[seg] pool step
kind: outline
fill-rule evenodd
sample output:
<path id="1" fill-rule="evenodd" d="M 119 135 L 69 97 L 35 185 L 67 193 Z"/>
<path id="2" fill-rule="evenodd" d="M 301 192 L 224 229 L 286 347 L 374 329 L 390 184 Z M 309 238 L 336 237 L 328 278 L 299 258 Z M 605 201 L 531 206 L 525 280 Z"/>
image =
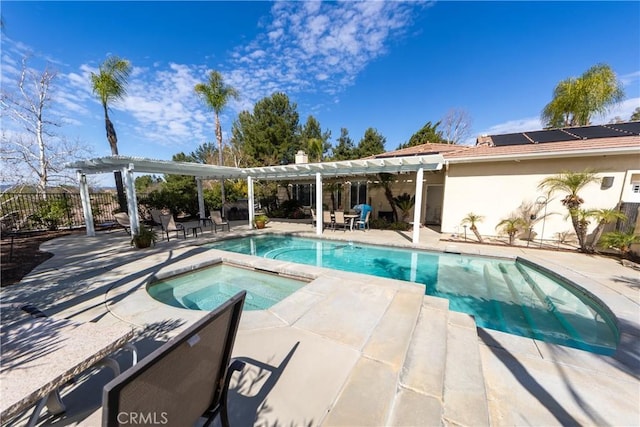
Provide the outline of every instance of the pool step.
<path id="1" fill-rule="evenodd" d="M 327 426 L 376 426 L 385 425 L 394 400 L 397 389 L 398 374 L 402 367 L 421 311 L 423 297 L 421 293 L 411 292 L 397 292 L 362 349 L 362 354 L 346 382 L 323 424 Z"/>
<path id="2" fill-rule="evenodd" d="M 412 295 L 398 293 L 392 302 L 364 347 L 360 358 L 328 415 L 322 424 L 326 426 L 425 426 L 438 425 L 479 426 L 488 425 L 489 419 L 484 380 L 481 364 L 475 323 L 472 317 L 465 314 L 449 311 L 447 300 L 428 296 Z"/>
<path id="3" fill-rule="evenodd" d="M 445 380 L 443 396 L 444 404 L 444 424 L 462 426 L 489 426 L 489 418 L 487 398 L 478 342 L 477 329 L 473 317 L 466 314 L 451 311 L 449 315 Z"/>
<path id="4" fill-rule="evenodd" d="M 446 307 L 434 307 L 426 296 L 399 380 L 398 388 L 392 412 L 387 424 L 394 426 L 424 426 L 437 425 L 480 426 L 489 425 L 488 407 L 475 323 L 472 317 L 462 313 L 450 311 Z"/>

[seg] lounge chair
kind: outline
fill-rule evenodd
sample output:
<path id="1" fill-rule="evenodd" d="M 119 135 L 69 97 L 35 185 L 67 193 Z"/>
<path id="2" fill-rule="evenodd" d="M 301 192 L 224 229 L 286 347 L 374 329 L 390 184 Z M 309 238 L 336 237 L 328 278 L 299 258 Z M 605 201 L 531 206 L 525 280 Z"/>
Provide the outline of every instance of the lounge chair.
<path id="1" fill-rule="evenodd" d="M 117 426 L 131 422 L 127 414 L 151 416 L 155 415 L 155 421 L 150 419 L 144 424 L 155 423 L 179 426 L 191 426 L 205 417 L 205 426 L 210 425 L 219 413 L 222 426 L 228 427 L 227 394 L 230 378 L 234 371 L 243 369 L 244 363 L 238 360 L 232 362 L 231 355 L 246 293 L 242 291 L 143 359 L 139 363 L 116 378 L 103 388 L 102 426 Z"/>
<path id="2" fill-rule="evenodd" d="M 121 212 L 113 214 L 117 223 L 122 227 L 123 227 L 126 233 L 130 234 L 130 219 L 127 213 Z"/>
<path id="3" fill-rule="evenodd" d="M 333 217 L 330 212 L 325 210 L 324 212 L 323 210 L 323 227 L 329 227 L 333 229 L 335 228 L 335 222 Z"/>
<path id="4" fill-rule="evenodd" d="M 314 209 L 310 209 L 310 210 L 312 217 L 312 227 L 315 227 L 317 222 L 316 214 Z"/>
<path id="5" fill-rule="evenodd" d="M 169 235 L 172 231 L 176 233 L 176 238 L 178 238 L 179 233 L 182 232 L 184 238 L 186 239 L 186 231 L 183 225 L 175 223 L 175 221 L 172 214 L 161 214 L 160 217 L 163 233 L 167 236 L 167 241 L 171 240 Z"/>
<path id="6" fill-rule="evenodd" d="M 367 211 L 363 219 L 362 217 L 356 221 L 356 225 L 358 229 L 362 228 L 363 230 L 370 229 L 369 221 L 370 219 L 370 215 L 371 211 Z"/>
<path id="7" fill-rule="evenodd" d="M 217 228 L 220 227 L 223 232 L 225 225 L 227 228 L 229 232 L 230 230 L 230 225 L 228 221 L 224 220 L 221 216 L 221 215 L 220 211 L 211 211 L 211 216 L 210 218 L 212 222 L 213 226 L 214 232 L 217 232 Z"/>
<path id="8" fill-rule="evenodd" d="M 345 218 L 344 213 L 343 211 L 337 211 L 334 213 L 335 217 L 335 227 L 342 227 L 344 232 L 345 231 L 349 225 Z"/>

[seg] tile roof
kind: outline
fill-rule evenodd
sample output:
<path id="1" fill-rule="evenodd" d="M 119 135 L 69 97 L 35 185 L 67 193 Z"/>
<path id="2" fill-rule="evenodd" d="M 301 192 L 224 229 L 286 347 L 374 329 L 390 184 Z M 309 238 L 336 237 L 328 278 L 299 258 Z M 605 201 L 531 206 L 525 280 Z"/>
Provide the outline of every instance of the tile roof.
<path id="1" fill-rule="evenodd" d="M 444 155 L 449 152 L 459 150 L 465 146 L 451 144 L 435 143 L 427 143 L 419 145 L 383 153 L 366 158 L 377 158 L 400 157 L 415 156 L 431 154 L 442 154 Z"/>
<path id="2" fill-rule="evenodd" d="M 628 148 L 640 154 L 640 136 L 627 136 L 623 137 L 595 138 L 593 139 L 565 141 L 542 143 L 537 144 L 533 143 L 520 145 L 499 146 L 481 145 L 470 147 L 460 146 L 459 150 L 443 153 L 443 157 L 447 160 L 466 158 L 498 158 L 504 156 L 516 156 L 520 155 L 525 156 L 537 154 L 541 157 L 552 157 L 561 153 L 572 154 L 578 155 L 587 151 L 592 152 L 602 152 L 604 153 Z"/>
<path id="3" fill-rule="evenodd" d="M 640 122 L 626 122 L 628 123 L 534 131 L 510 134 L 483 136 L 479 137 L 475 146 L 429 143 L 388 152 L 373 156 L 368 158 L 382 158 L 405 157 L 432 154 L 441 154 L 445 160 L 458 161 L 487 161 L 495 159 L 519 157 L 569 157 L 583 155 L 603 154 L 616 152 L 635 153 L 640 154 L 640 135 L 638 129 Z"/>

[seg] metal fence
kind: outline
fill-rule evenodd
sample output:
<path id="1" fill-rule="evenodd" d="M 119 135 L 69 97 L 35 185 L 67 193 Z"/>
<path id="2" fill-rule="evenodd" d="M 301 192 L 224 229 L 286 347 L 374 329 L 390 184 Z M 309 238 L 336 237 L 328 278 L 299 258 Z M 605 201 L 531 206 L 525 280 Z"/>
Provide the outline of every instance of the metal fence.
<path id="1" fill-rule="evenodd" d="M 3 230 L 12 231 L 25 231 L 80 227 L 85 225 L 81 201 L 79 193 L 48 193 L 44 194 L 32 193 L 5 193 L 0 196 L 0 218 Z M 95 224 L 107 223 L 116 221 L 113 215 L 119 208 L 116 193 L 90 193 L 91 205 Z"/>

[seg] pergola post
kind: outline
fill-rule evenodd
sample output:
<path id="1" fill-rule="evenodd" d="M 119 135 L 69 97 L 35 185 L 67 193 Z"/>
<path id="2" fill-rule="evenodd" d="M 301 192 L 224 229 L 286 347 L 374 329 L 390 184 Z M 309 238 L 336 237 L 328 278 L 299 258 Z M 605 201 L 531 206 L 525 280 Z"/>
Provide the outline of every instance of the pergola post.
<path id="1" fill-rule="evenodd" d="M 316 174 L 316 235 L 322 235 L 323 227 L 323 194 L 322 175 L 319 171 Z"/>
<path id="2" fill-rule="evenodd" d="M 202 178 L 200 177 L 196 177 L 197 192 L 199 211 L 199 216 L 201 220 L 205 218 L 206 218 L 204 199 L 203 195 L 203 191 Z"/>
<path id="3" fill-rule="evenodd" d="M 254 211 L 255 201 L 253 183 L 253 178 L 250 176 L 247 177 L 248 189 L 248 204 L 249 222 L 249 226 L 252 230 L 254 226 L 254 221 L 255 213 Z"/>
<path id="4" fill-rule="evenodd" d="M 79 183 L 79 188 L 81 201 L 86 228 L 86 232 L 87 236 L 91 237 L 95 236 L 95 230 L 93 217 L 87 180 L 87 176 L 78 170 L 77 175 Z"/>
<path id="5" fill-rule="evenodd" d="M 419 167 L 416 174 L 416 181 L 415 200 L 414 209 L 413 230 L 412 243 L 416 246 L 419 242 L 420 232 L 422 200 L 423 187 L 424 169 Z"/>
<path id="6" fill-rule="evenodd" d="M 138 234 L 140 229 L 140 224 L 138 214 L 138 207 L 133 175 L 134 173 L 134 164 L 132 163 L 127 166 L 122 168 L 122 173 L 124 180 L 125 191 L 127 196 L 128 214 L 130 221 L 130 227 L 131 235 L 134 236 Z"/>

